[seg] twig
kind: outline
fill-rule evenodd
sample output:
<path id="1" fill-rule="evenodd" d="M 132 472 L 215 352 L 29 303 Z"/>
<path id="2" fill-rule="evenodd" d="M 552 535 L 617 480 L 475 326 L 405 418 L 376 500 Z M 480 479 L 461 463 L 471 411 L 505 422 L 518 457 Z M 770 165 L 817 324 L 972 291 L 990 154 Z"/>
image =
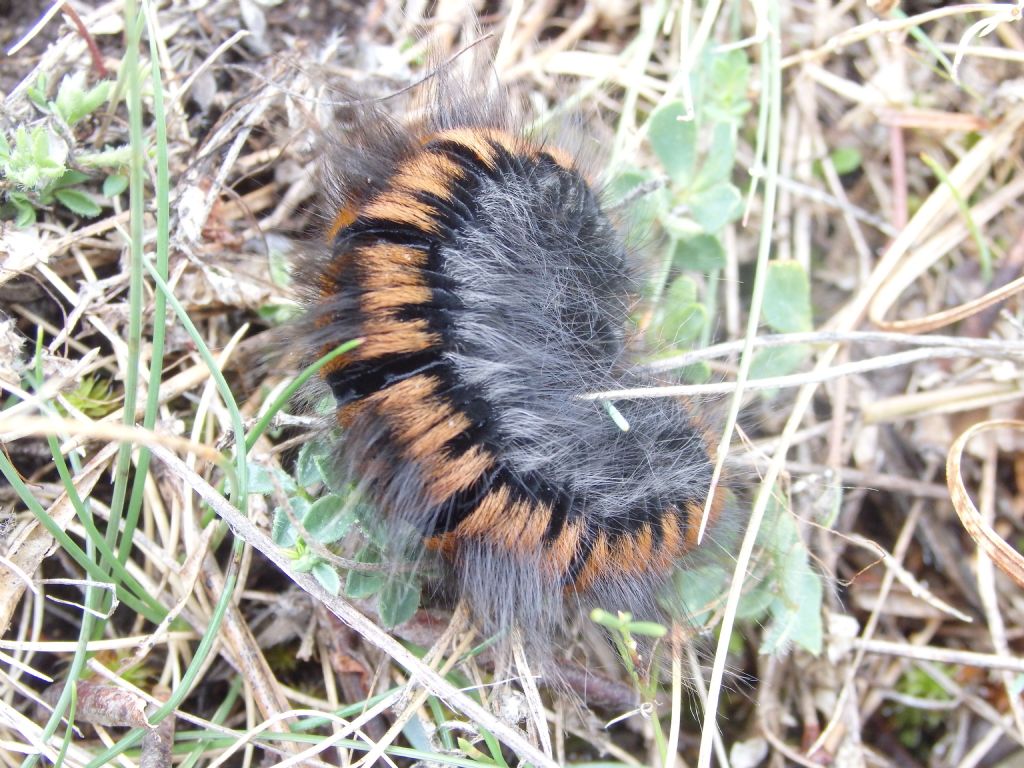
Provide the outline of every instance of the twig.
<path id="1" fill-rule="evenodd" d="M 919 661 L 925 661 L 962 666 L 972 666 L 986 669 L 1005 670 L 1017 673 L 1024 673 L 1024 659 L 1018 657 L 911 644 L 906 642 L 897 642 L 882 640 L 856 638 L 852 639 L 833 636 L 833 642 L 840 645 L 846 644 L 869 653 L 913 659 Z"/>
<path id="2" fill-rule="evenodd" d="M 972 351 L 959 348 L 934 347 L 901 352 L 835 366 L 818 371 L 757 379 L 753 379 L 743 383 L 743 391 L 768 390 L 802 386 L 809 383 L 821 383 L 852 375 L 907 365 L 921 361 L 942 358 L 971 358 L 979 356 Z M 581 399 L 593 400 L 642 399 L 719 394 L 728 394 L 736 391 L 739 386 L 735 381 L 709 384 L 643 387 L 584 394 Z"/>
<path id="3" fill-rule="evenodd" d="M 768 335 L 756 337 L 753 342 L 756 348 L 803 344 L 840 343 L 859 344 L 881 343 L 927 347 L 955 347 L 976 351 L 979 357 L 1002 358 L 1007 359 L 1024 358 L 1024 343 L 1015 341 L 992 340 L 932 334 L 924 335 L 878 331 L 819 331 L 813 332 Z M 699 361 L 729 356 L 742 350 L 743 340 L 723 343 L 677 356 L 661 359 L 644 367 L 647 371 L 660 372 L 682 368 Z"/>

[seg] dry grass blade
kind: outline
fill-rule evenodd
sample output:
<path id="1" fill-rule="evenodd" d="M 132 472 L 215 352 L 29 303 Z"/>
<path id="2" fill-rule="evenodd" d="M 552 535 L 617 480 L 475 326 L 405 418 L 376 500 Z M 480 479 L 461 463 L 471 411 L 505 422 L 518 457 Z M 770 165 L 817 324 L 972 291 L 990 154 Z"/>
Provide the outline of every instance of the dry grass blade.
<path id="1" fill-rule="evenodd" d="M 460 0 L 200 3 L 183 0 L 113 0 L 96 6 L 7 1 L 0 33 L 0 189 L 0 389 L 0 708 L 0 765 L 138 765 L 513 765 L 512 756 L 529 765 L 806 765 L 992 768 L 1018 764 L 1024 754 L 1022 524 L 1024 517 L 1024 169 L 1023 2 L 684 0 L 493 0 L 477 23 Z M 629 350 L 648 386 L 591 394 L 595 399 L 687 398 L 710 433 L 719 429 L 725 398 L 743 385 L 737 428 L 720 491 L 736 550 L 751 512 L 762 528 L 743 542 L 740 568 L 728 552 L 693 564 L 672 586 L 699 626 L 683 623 L 658 648 L 661 677 L 637 675 L 627 637 L 619 654 L 585 617 L 557 638 L 558 685 L 525 637 L 504 658 L 418 560 L 394 562 L 364 498 L 332 471 L 339 448 L 328 403 L 290 401 L 294 374 L 271 349 L 295 347 L 286 323 L 298 304 L 287 264 L 316 244 L 336 212 L 321 205 L 319 126 L 348 130 L 356 101 L 405 119 L 407 99 L 437 76 L 423 65 L 432 50 L 444 68 L 481 63 L 480 79 L 503 81 L 537 133 L 581 160 L 627 238 L 640 282 Z M 166 715 L 155 730 L 134 716 L 89 719 L 96 689 Z M 758 253 L 787 280 L 756 295 Z M 710 658 L 732 568 L 736 571 L 718 658 Z M 701 706 L 718 710 L 700 744 Z M 66 721 L 78 685 L 78 722 Z"/>
<path id="2" fill-rule="evenodd" d="M 999 304 L 1024 289 L 1024 278 L 1019 278 L 1006 285 L 991 291 L 981 297 L 948 309 L 915 320 L 887 321 L 879 325 L 887 330 L 909 333 L 924 333 L 944 327 L 972 316 L 988 308 Z"/>
<path id="3" fill-rule="evenodd" d="M 114 423 L 100 422 L 85 422 L 78 420 L 47 417 L 19 416 L 12 418 L 0 418 L 0 435 L 6 440 L 20 439 L 30 435 L 79 435 L 89 440 L 108 441 L 121 441 L 149 446 L 163 446 L 183 453 L 192 454 L 208 462 L 215 464 L 222 462 L 224 457 L 216 448 L 173 435 L 157 433 L 138 427 L 128 427 Z"/>
<path id="4" fill-rule="evenodd" d="M 1018 139 L 1019 129 L 1024 122 L 1024 108 L 1018 107 L 993 131 L 971 148 L 948 174 L 948 184 L 939 184 L 886 252 L 885 260 L 894 264 L 892 270 L 886 274 L 870 303 L 869 316 L 878 327 L 886 328 L 886 314 L 906 288 L 916 281 L 924 272 L 947 252 L 944 248 L 931 247 L 914 249 L 914 245 L 939 222 L 943 222 L 956 215 L 956 204 L 953 189 L 963 197 L 969 196 L 994 163 L 1001 161 L 1009 147 Z M 1012 202 L 1019 194 L 1019 180 L 1013 190 L 1003 190 L 1007 193 L 993 213 Z M 902 260 L 908 252 L 911 257 Z"/>
<path id="5" fill-rule="evenodd" d="M 992 560 L 995 565 L 1017 583 L 1020 587 L 1024 588 L 1024 557 L 1010 546 L 983 518 L 971 499 L 965 487 L 961 469 L 963 451 L 968 442 L 976 435 L 983 432 L 998 429 L 1024 430 L 1024 420 L 995 419 L 977 423 L 966 430 L 954 441 L 947 456 L 946 468 L 947 482 L 954 507 L 965 529 L 978 545 Z"/>

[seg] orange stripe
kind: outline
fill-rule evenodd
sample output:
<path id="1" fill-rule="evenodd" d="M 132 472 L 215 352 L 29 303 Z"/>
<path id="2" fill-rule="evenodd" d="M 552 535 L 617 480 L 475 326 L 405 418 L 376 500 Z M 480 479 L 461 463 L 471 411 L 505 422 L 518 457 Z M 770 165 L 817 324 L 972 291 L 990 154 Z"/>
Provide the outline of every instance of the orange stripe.
<path id="1" fill-rule="evenodd" d="M 618 537 L 612 558 L 616 569 L 626 573 L 636 574 L 650 570 L 654 559 L 654 538 L 650 524 L 644 523 L 638 531 L 630 534 Z"/>
<path id="2" fill-rule="evenodd" d="M 365 288 L 370 290 L 383 289 L 399 286 L 426 286 L 421 270 L 427 264 L 427 254 L 419 249 L 385 242 L 357 249 L 354 259 L 358 260 L 360 277 Z"/>
<path id="3" fill-rule="evenodd" d="M 453 457 L 444 447 L 451 439 L 463 433 L 470 425 L 469 418 L 446 403 L 437 394 L 441 382 L 435 377 L 421 374 L 397 383 L 366 398 L 388 422 L 404 456 L 413 461 L 420 467 L 430 504 L 437 505 L 473 484 L 494 462 L 493 455 L 474 445 L 459 457 Z"/>
<path id="4" fill-rule="evenodd" d="M 439 535 L 430 537 L 425 540 L 425 546 L 428 550 L 438 552 L 447 559 L 452 560 L 456 558 L 458 550 L 458 539 L 454 532 L 447 532 Z"/>
<path id="5" fill-rule="evenodd" d="M 577 520 L 566 523 L 556 540 L 548 547 L 544 562 L 544 566 L 551 576 L 559 577 L 564 575 L 577 552 L 581 535 L 582 524 Z"/>
<path id="6" fill-rule="evenodd" d="M 533 504 L 527 501 L 520 501 L 512 506 L 505 528 L 505 539 L 509 549 L 527 555 L 540 551 L 544 534 L 548 527 L 552 512 L 551 507 L 547 504 L 540 502 Z"/>
<path id="7" fill-rule="evenodd" d="M 456 528 L 454 533 L 461 538 L 488 537 L 499 524 L 503 516 L 507 514 L 509 499 L 509 490 L 507 486 L 500 485 L 485 496 L 473 511 Z"/>
<path id="8" fill-rule="evenodd" d="M 703 515 L 703 504 L 692 501 L 686 504 L 684 508 L 686 522 L 685 547 L 687 551 L 691 550 L 697 546 L 697 538 L 700 528 L 700 522 Z"/>
<path id="9" fill-rule="evenodd" d="M 421 151 L 403 165 L 394 178 L 394 184 L 406 191 L 428 193 L 446 200 L 452 198 L 452 185 L 462 179 L 463 173 L 459 166 L 447 156 Z"/>
<path id="10" fill-rule="evenodd" d="M 680 528 L 680 519 L 677 511 L 673 506 L 663 512 L 661 516 L 662 540 L 654 559 L 658 565 L 659 569 L 664 570 L 670 568 L 673 564 L 684 551 L 685 543 Z"/>
<path id="11" fill-rule="evenodd" d="M 538 154 L 545 154 L 551 157 L 555 164 L 567 171 L 576 173 L 575 160 L 569 153 L 558 147 L 550 145 L 545 145 L 540 147 Z"/>
<path id="12" fill-rule="evenodd" d="M 443 405 L 436 399 L 428 399 L 414 407 L 422 410 L 432 409 L 434 413 L 431 417 L 435 423 L 413 438 L 414 431 L 411 426 L 404 427 L 399 433 L 403 439 L 405 455 L 425 465 L 434 462 L 447 443 L 467 430 L 471 425 L 470 420 L 463 414 Z M 414 406 L 410 404 L 406 406 L 406 413 Z"/>
<path id="13" fill-rule="evenodd" d="M 506 134 L 490 129 L 459 128 L 441 132 L 426 137 L 424 144 L 436 140 L 456 143 L 468 149 L 473 153 L 489 168 L 493 169 L 496 164 L 497 153 L 489 142 L 493 140 L 506 147 L 508 142 L 504 140 Z"/>
<path id="14" fill-rule="evenodd" d="M 386 419 L 403 447 L 427 434 L 438 422 L 452 415 L 451 407 L 440 406 L 435 396 L 439 382 L 435 377 L 420 374 L 406 379 L 367 396 L 364 400 Z"/>
<path id="15" fill-rule="evenodd" d="M 486 538 L 501 546 L 505 550 L 525 555 L 538 551 L 551 514 L 550 506 L 542 504 L 534 505 L 524 500 L 511 502 L 508 486 L 500 486 L 487 495 L 470 515 L 460 523 L 455 532 L 461 537 L 475 537 Z"/>
<path id="16" fill-rule="evenodd" d="M 455 494 L 468 488 L 486 471 L 494 464 L 494 457 L 479 446 L 475 445 L 456 458 L 447 453 L 435 453 L 427 457 L 422 466 L 426 482 L 429 502 L 433 505 L 441 504 Z"/>
<path id="17" fill-rule="evenodd" d="M 354 350 L 351 356 L 345 356 L 350 361 L 358 360 L 363 361 L 393 354 L 403 354 L 424 351 L 439 343 L 440 339 L 437 335 L 428 331 L 428 322 L 423 319 L 401 321 L 391 318 L 368 318 L 361 331 L 362 344 Z"/>
<path id="18" fill-rule="evenodd" d="M 462 128 L 442 132 L 427 137 L 425 143 L 435 140 L 449 141 L 462 145 L 478 156 L 488 167 L 493 168 L 496 162 L 496 154 L 491 144 L 496 144 L 512 155 L 525 156 L 532 160 L 537 160 L 541 154 L 546 154 L 561 168 L 570 172 L 577 172 L 575 160 L 571 154 L 557 146 L 536 142 L 532 142 L 499 129 L 487 128 Z"/>
<path id="19" fill-rule="evenodd" d="M 356 220 L 357 216 L 356 210 L 354 206 L 350 205 L 342 208 L 336 216 L 327 232 L 327 242 L 333 241 L 340 231 L 351 224 Z"/>
<path id="20" fill-rule="evenodd" d="M 607 571 L 612 564 L 611 557 L 611 550 L 606 532 L 601 529 L 598 534 L 582 572 L 576 581 L 574 586 L 578 591 L 586 590 L 597 579 Z"/>
<path id="21" fill-rule="evenodd" d="M 332 251 L 330 258 L 324 265 L 317 279 L 319 290 L 319 298 L 327 299 L 335 295 L 338 291 L 339 278 L 352 263 L 356 256 L 356 251 L 350 249 L 342 251 Z"/>
<path id="22" fill-rule="evenodd" d="M 360 214 L 362 218 L 378 219 L 382 221 L 408 225 L 430 234 L 437 234 L 438 226 L 435 217 L 437 212 L 432 206 L 416 199 L 412 194 L 395 190 L 391 190 L 383 193 L 375 198 L 366 205 Z"/>
<path id="23" fill-rule="evenodd" d="M 338 424 L 343 428 L 347 429 L 360 414 L 364 409 L 365 403 L 361 401 L 357 401 L 348 404 L 338 409 L 336 413 L 336 419 Z"/>
<path id="24" fill-rule="evenodd" d="M 425 324 L 411 328 L 392 318 L 384 317 L 375 325 L 371 324 L 375 313 L 406 304 L 418 304 L 429 300 L 431 293 L 423 279 L 421 268 L 426 265 L 427 255 L 418 249 L 384 242 L 376 245 L 359 247 L 334 256 L 320 276 L 322 304 L 327 304 L 338 292 L 338 277 L 346 267 L 354 262 L 358 265 L 358 273 L 350 277 L 365 289 L 362 310 L 372 319 L 363 330 L 364 335 L 373 333 L 388 337 L 374 340 L 370 351 L 336 358 L 321 370 L 321 376 L 326 376 L 343 368 L 358 359 L 367 359 L 388 353 L 381 350 L 399 343 L 395 338 L 395 334 L 405 334 L 404 346 L 416 352 L 423 348 Z M 325 311 L 313 323 L 318 328 L 325 328 L 335 320 L 335 314 Z M 321 356 L 331 351 L 335 345 L 325 345 L 321 350 Z M 428 335 L 426 347 L 434 342 L 435 337 Z"/>

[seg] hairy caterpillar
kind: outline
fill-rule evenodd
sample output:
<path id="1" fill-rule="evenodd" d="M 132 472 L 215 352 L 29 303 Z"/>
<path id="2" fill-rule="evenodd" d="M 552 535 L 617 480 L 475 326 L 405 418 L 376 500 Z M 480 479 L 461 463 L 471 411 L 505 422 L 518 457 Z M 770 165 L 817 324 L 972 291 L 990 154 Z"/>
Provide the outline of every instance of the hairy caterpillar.
<path id="1" fill-rule="evenodd" d="M 444 72 L 419 88 L 420 115 L 404 122 L 374 105 L 355 107 L 328 151 L 329 246 L 299 262 L 296 282 L 307 290 L 304 353 L 313 360 L 348 339 L 361 338 L 361 346 L 324 367 L 321 378 L 334 397 L 344 437 L 339 449 L 345 469 L 361 486 L 397 538 L 417 540 L 427 552 L 437 552 L 482 629 L 491 633 L 517 625 L 528 638 L 547 638 L 558 628 L 568 603 L 627 611 L 636 617 L 661 618 L 666 584 L 681 559 L 692 556 L 712 474 L 711 450 L 704 426 L 688 404 L 674 399 L 621 400 L 610 409 L 585 394 L 654 383 L 630 362 L 626 328 L 636 286 L 627 250 L 583 164 L 556 143 L 523 134 L 503 93 L 487 97 Z M 719 504 L 715 504 L 708 539 L 713 542 Z"/>

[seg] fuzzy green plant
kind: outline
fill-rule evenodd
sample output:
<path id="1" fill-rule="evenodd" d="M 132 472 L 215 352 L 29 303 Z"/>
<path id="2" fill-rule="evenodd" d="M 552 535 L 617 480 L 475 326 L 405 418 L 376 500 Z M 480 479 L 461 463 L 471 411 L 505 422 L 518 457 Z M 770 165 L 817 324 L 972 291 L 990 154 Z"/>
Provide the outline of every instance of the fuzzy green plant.
<path id="1" fill-rule="evenodd" d="M 36 222 L 39 210 L 58 205 L 76 215 L 88 218 L 99 216 L 103 209 L 103 198 L 111 199 L 128 189 L 128 177 L 123 171 L 130 153 L 126 147 L 105 148 L 98 151 L 87 151 L 77 146 L 74 135 L 76 126 L 109 103 L 114 92 L 114 83 L 104 80 L 90 87 L 86 83 L 86 73 L 81 71 L 64 76 L 53 99 L 47 98 L 48 82 L 44 76 L 28 91 L 29 98 L 44 115 L 43 120 L 32 126 L 19 125 L 9 137 L 0 132 L 0 188 L 4 195 L 0 216 L 14 221 L 17 227 L 26 227 Z M 102 177 L 100 195 L 93 188 Z"/>

